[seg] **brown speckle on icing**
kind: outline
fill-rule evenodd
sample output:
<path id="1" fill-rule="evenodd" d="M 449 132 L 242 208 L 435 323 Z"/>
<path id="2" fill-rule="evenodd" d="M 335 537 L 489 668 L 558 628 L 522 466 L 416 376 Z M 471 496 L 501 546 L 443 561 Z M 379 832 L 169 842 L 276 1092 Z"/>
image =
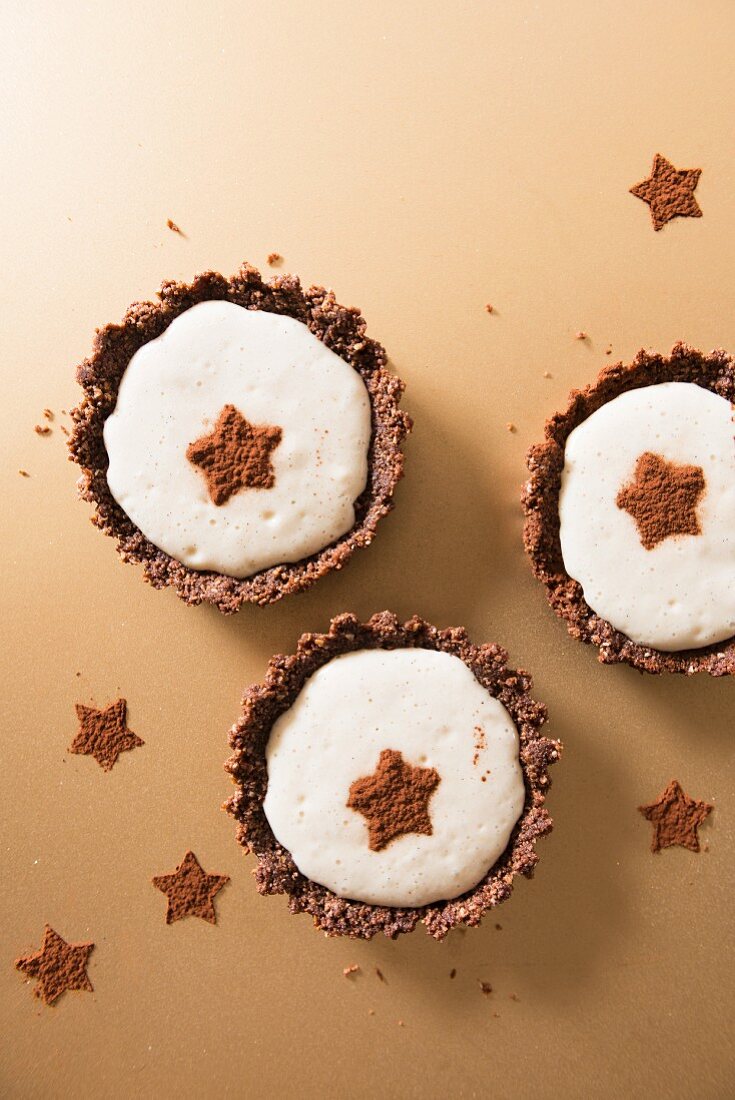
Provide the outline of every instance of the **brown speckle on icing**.
<path id="1" fill-rule="evenodd" d="M 190 444 L 186 452 L 187 459 L 202 471 L 206 480 L 209 494 L 215 505 L 220 506 L 243 488 L 270 489 L 276 484 L 271 455 L 282 439 L 282 428 L 274 426 L 256 426 L 249 423 L 234 405 L 228 404 L 221 411 L 213 431 Z"/>
<path id="2" fill-rule="evenodd" d="M 550 785 L 547 769 L 560 757 L 561 745 L 539 733 L 546 719 L 546 708 L 530 697 L 531 680 L 526 673 L 508 668 L 506 651 L 494 644 L 473 646 L 463 628 L 440 630 L 416 616 L 402 624 L 391 612 L 381 612 L 364 623 L 346 612 L 332 620 L 327 634 L 303 634 L 294 655 L 278 655 L 271 658 L 264 683 L 252 685 L 244 694 L 242 714 L 230 732 L 232 755 L 225 765 L 237 788 L 225 807 L 237 822 L 237 838 L 243 849 L 257 855 L 256 884 L 261 894 L 286 894 L 292 913 L 309 912 L 316 926 L 329 935 L 368 939 L 380 932 L 390 938 L 411 931 L 422 921 L 432 937 L 442 940 L 453 927 L 478 925 L 484 914 L 510 896 L 516 875 L 532 876 L 538 857 L 534 849 L 538 839 L 552 830 L 552 822 L 544 804 Z M 480 684 L 507 709 L 517 729 L 526 794 L 523 810 L 504 853 L 476 886 L 456 899 L 419 907 L 393 907 L 366 904 L 341 897 L 298 872 L 289 852 L 277 842 L 263 810 L 268 780 L 265 754 L 271 729 L 277 718 L 291 707 L 311 675 L 338 655 L 366 649 L 393 649 L 420 648 L 449 653 L 464 661 Z"/>
<path id="3" fill-rule="evenodd" d="M 79 495 L 94 506 L 93 524 L 114 538 L 122 561 L 143 565 L 144 578 L 157 589 L 171 585 L 187 604 L 211 603 L 225 614 L 236 613 L 245 602 L 265 605 L 306 589 L 330 571 L 343 568 L 358 548 L 371 544 L 380 520 L 392 509 L 395 488 L 403 474 L 404 458 L 401 447 L 412 425 L 409 417 L 398 408 L 405 385 L 387 369 L 387 356 L 382 346 L 367 336 L 365 321 L 358 309 L 338 304 L 333 293 L 320 286 L 304 290 L 295 275 L 277 275 L 265 282 L 255 268 L 245 263 L 231 279 L 212 271 L 198 275 L 190 284 L 172 281 L 162 284 L 158 302 L 137 302 L 130 306 L 121 324 L 108 324 L 97 333 L 92 355 L 77 368 L 77 379 L 85 392 L 81 404 L 71 411 L 74 428 L 68 443 L 71 457 L 80 467 Z M 104 422 L 114 409 L 120 383 L 130 359 L 140 347 L 161 335 L 175 318 L 201 301 L 225 300 L 241 306 L 296 318 L 361 376 L 371 401 L 372 431 L 368 454 L 367 486 L 354 503 L 355 526 L 333 544 L 300 561 L 273 566 L 243 579 L 192 569 L 152 544 L 113 498 L 107 483 L 108 458 L 103 437 Z"/>
<path id="4" fill-rule="evenodd" d="M 412 833 L 432 836 L 432 826 L 428 804 L 441 779 L 436 769 L 410 766 L 403 758 L 401 753 L 389 748 L 381 751 L 376 769 L 372 775 L 358 779 L 351 784 L 347 806 L 363 815 L 367 821 L 369 848 L 374 851 L 381 851 L 396 837 Z"/>
<path id="5" fill-rule="evenodd" d="M 559 499 L 566 441 L 573 430 L 601 407 L 623 393 L 644 387 L 669 382 L 686 382 L 699 385 L 732 403 L 735 399 L 735 361 L 721 349 L 707 355 L 679 342 L 668 357 L 641 350 L 631 364 L 612 363 L 603 369 L 594 383 L 581 390 L 571 391 L 566 408 L 547 420 L 544 441 L 530 449 L 527 456 L 529 477 L 523 488 L 522 500 L 525 513 L 524 542 L 535 575 L 546 586 L 549 603 L 557 614 L 566 620 L 569 633 L 576 638 L 598 647 L 601 661 L 607 664 L 626 663 L 642 671 L 656 674 L 666 671 L 690 675 L 702 671 L 717 676 L 735 674 L 735 637 L 700 649 L 668 652 L 634 642 L 593 611 L 585 601 L 582 586 L 567 573 L 562 556 L 559 535 Z"/>
<path id="6" fill-rule="evenodd" d="M 646 451 L 637 460 L 633 481 L 623 486 L 616 499 L 617 508 L 627 511 L 634 519 L 641 542 L 645 549 L 650 550 L 669 537 L 684 535 L 695 536 L 701 534 L 696 508 L 706 487 L 702 467 L 691 465 L 682 465 L 667 461 L 663 456 Z"/>

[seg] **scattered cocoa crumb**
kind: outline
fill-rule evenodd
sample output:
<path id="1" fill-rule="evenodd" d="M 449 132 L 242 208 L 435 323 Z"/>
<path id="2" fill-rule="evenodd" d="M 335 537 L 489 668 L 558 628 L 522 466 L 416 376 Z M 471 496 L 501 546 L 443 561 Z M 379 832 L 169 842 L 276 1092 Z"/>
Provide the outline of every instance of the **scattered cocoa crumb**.
<path id="1" fill-rule="evenodd" d="M 582 341 L 587 340 L 587 333 L 581 330 L 575 333 L 575 339 Z"/>
<path id="2" fill-rule="evenodd" d="M 65 409 L 61 409 L 60 411 L 62 415 L 68 415 L 66 410 Z"/>
<path id="3" fill-rule="evenodd" d="M 375 1015 L 375 1010 L 371 1008 L 371 1009 L 368 1010 L 368 1015 L 372 1016 Z"/>
<path id="4" fill-rule="evenodd" d="M 498 923 L 495 924 L 495 929 L 498 930 L 502 930 L 502 925 Z"/>
<path id="5" fill-rule="evenodd" d="M 357 964 L 351 964 L 343 969 L 343 974 L 345 977 L 349 977 L 354 974 L 360 972 L 361 967 Z"/>
<path id="6" fill-rule="evenodd" d="M 489 996 L 492 992 L 492 988 L 491 983 L 479 980 L 478 981 L 481 991 L 484 995 Z"/>
<path id="7" fill-rule="evenodd" d="M 78 671 L 75 673 L 76 677 L 81 677 L 81 673 L 82 672 Z"/>
<path id="8" fill-rule="evenodd" d="M 454 968 L 450 971 L 449 975 L 450 979 L 454 979 L 456 976 L 457 972 L 456 968 Z"/>
<path id="9" fill-rule="evenodd" d="M 48 408 L 44 408 L 43 412 L 43 416 L 49 421 L 54 421 L 54 414 L 52 410 Z"/>
<path id="10" fill-rule="evenodd" d="M 552 378 L 552 374 L 547 370 L 546 369 L 543 373 L 543 378 L 548 379 Z"/>
<path id="11" fill-rule="evenodd" d="M 493 1012 L 493 1017 L 498 1019 L 500 1018 L 500 1014 L 497 1012 Z"/>
<path id="12" fill-rule="evenodd" d="M 510 994 L 509 995 L 509 999 L 510 999 L 518 1003 L 520 999 L 516 993 L 512 993 Z"/>
<path id="13" fill-rule="evenodd" d="M 605 353 L 607 355 L 611 355 L 612 353 L 612 347 L 608 347 L 608 348 Z"/>
<path id="14" fill-rule="evenodd" d="M 384 976 L 381 970 L 376 965 L 375 970 L 376 975 L 380 981 L 387 984 Z"/>
<path id="15" fill-rule="evenodd" d="M 25 478 L 29 478 L 30 474 L 24 469 L 19 469 L 18 471 L 19 475 Z"/>
<path id="16" fill-rule="evenodd" d="M 486 312 L 489 314 L 493 313 L 494 309 L 493 305 L 489 303 L 487 303 L 485 307 Z"/>
<path id="17" fill-rule="evenodd" d="M 34 430 L 38 435 L 45 436 L 51 434 L 51 428 L 46 425 L 42 426 L 42 425 L 37 424 L 34 426 Z"/>
<path id="18" fill-rule="evenodd" d="M 271 252 L 267 258 L 267 263 L 271 266 L 277 265 L 283 261 L 283 257 L 279 253 L 275 252 Z"/>
<path id="19" fill-rule="evenodd" d="M 63 434 L 68 437 L 70 434 L 69 430 L 63 424 L 59 426 L 62 433 Z"/>
<path id="20" fill-rule="evenodd" d="M 400 1018 L 397 1022 L 399 1027 L 405 1027 L 405 1024 L 403 1020 L 401 1019 Z"/>
<path id="21" fill-rule="evenodd" d="M 168 228 L 173 232 L 183 237 L 187 236 L 178 225 L 169 218 L 166 223 Z"/>
<path id="22" fill-rule="evenodd" d="M 509 421 L 506 425 L 507 431 L 511 433 L 515 433 L 516 431 L 516 427 L 514 423 Z"/>

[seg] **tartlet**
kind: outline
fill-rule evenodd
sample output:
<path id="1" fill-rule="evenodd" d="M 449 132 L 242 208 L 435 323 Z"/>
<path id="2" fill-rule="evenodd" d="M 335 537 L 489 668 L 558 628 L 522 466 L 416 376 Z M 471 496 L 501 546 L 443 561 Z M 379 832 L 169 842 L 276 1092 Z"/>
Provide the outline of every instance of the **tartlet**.
<path id="1" fill-rule="evenodd" d="M 332 292 L 317 286 L 304 291 L 295 275 L 278 275 L 265 282 L 256 269 L 245 263 L 231 279 L 211 271 L 199 275 L 190 283 L 164 282 L 155 302 L 138 302 L 129 308 L 120 324 L 109 324 L 97 332 L 92 355 L 77 368 L 77 379 L 84 391 L 84 399 L 72 413 L 74 427 L 69 443 L 72 459 L 82 468 L 79 495 L 94 506 L 93 524 L 115 539 L 121 560 L 142 565 L 145 579 L 158 589 L 171 585 L 187 604 L 211 603 L 224 613 L 236 612 L 245 601 L 264 605 L 307 588 L 331 570 L 343 568 L 359 546 L 367 546 L 374 537 L 379 520 L 393 507 L 393 493 L 405 466 L 401 446 L 411 426 L 410 418 L 398 408 L 405 385 L 386 369 L 386 353 L 381 345 L 365 335 L 365 322 L 359 310 L 339 305 Z M 108 484 L 109 459 L 104 427 L 116 408 L 122 380 L 134 355 L 164 334 L 172 322 L 205 303 L 228 303 L 251 311 L 297 321 L 333 355 L 350 366 L 362 382 L 369 401 L 365 451 L 367 478 L 358 497 L 350 501 L 355 519 L 350 528 L 325 545 L 299 559 L 280 562 L 238 577 L 217 568 L 193 567 L 152 542 L 117 501 Z M 212 501 L 218 506 L 228 499 L 204 467 L 208 459 L 206 449 L 212 435 L 192 440 L 187 454 L 190 464 L 198 463 L 202 487 L 205 473 Z M 253 428 L 241 418 L 233 429 L 232 417 L 239 415 L 224 397 L 216 430 L 224 433 Z M 274 481 L 267 450 L 262 452 L 265 462 L 250 483 L 261 498 Z M 262 437 L 270 450 L 282 443 L 280 427 L 262 428 Z M 128 476 L 140 476 L 135 469 Z"/>
<path id="2" fill-rule="evenodd" d="M 721 349 L 706 355 L 679 342 L 668 357 L 641 350 L 632 363 L 606 366 L 593 384 L 571 394 L 566 408 L 546 421 L 544 442 L 531 448 L 526 459 L 530 475 L 521 495 L 525 514 L 524 542 L 535 576 L 546 586 L 549 603 L 573 637 L 599 648 L 599 660 L 606 664 L 625 663 L 643 672 L 708 673 L 714 676 L 735 674 L 735 634 L 729 577 L 735 566 L 728 533 L 734 499 L 730 487 L 735 450 L 730 427 L 735 390 L 735 362 Z M 618 564 L 621 588 L 636 593 L 640 608 L 636 610 L 630 597 L 620 613 L 620 622 L 635 622 L 637 638 L 602 614 L 601 604 L 616 606 L 615 592 L 610 590 L 615 566 L 615 544 L 607 537 L 626 526 L 630 537 Z M 587 523 L 600 525 L 596 534 L 600 562 L 588 547 L 583 554 L 567 533 L 559 514 L 575 505 L 577 526 L 587 507 Z M 602 509 L 593 477 L 582 483 L 577 471 L 583 461 L 600 482 L 612 480 Z M 607 448 L 600 434 L 597 455 L 592 417 L 604 412 Z M 569 460 L 570 436 L 583 425 L 586 435 Z M 678 644 L 708 637 L 702 621 L 710 617 L 708 644 Z M 571 572 L 587 573 L 589 603 L 582 583 Z M 617 468 L 627 461 L 624 476 Z"/>
<path id="3" fill-rule="evenodd" d="M 505 651 L 495 644 L 473 646 L 463 628 L 439 630 L 416 616 L 402 625 L 394 614 L 383 611 L 364 623 L 347 612 L 334 618 L 327 634 L 304 633 L 294 655 L 272 657 L 264 682 L 250 687 L 244 695 L 242 714 L 229 733 L 233 754 L 225 765 L 238 789 L 224 806 L 237 822 L 237 839 L 244 849 L 257 857 L 256 882 L 260 894 L 287 894 L 291 913 L 309 912 L 316 927 L 329 935 L 368 939 L 380 932 L 392 939 L 423 922 L 429 934 L 440 941 L 453 927 L 478 925 L 484 913 L 509 897 L 516 875 L 531 876 L 538 859 L 535 842 L 553 828 L 544 804 L 549 784 L 548 767 L 559 758 L 561 745 L 539 733 L 547 717 L 546 707 L 529 696 L 531 681 L 526 673 L 507 668 Z M 279 822 L 289 809 L 282 763 L 297 743 L 281 737 L 283 718 L 297 722 L 308 710 L 319 676 L 351 661 L 381 657 L 435 659 L 458 665 L 491 710 L 504 714 L 513 730 L 515 763 L 520 777 L 521 800 L 504 824 L 509 836 L 501 853 L 470 888 L 451 898 L 418 905 L 380 904 L 343 896 L 300 871 L 291 852 L 277 840 L 264 806 L 267 799 L 277 806 Z M 406 753 L 408 760 L 387 760 L 402 757 L 395 743 L 406 730 L 402 722 L 395 726 L 393 738 L 377 741 L 360 757 L 360 739 L 365 729 L 358 720 L 332 742 L 329 763 L 324 764 L 316 746 L 307 745 L 316 774 L 332 775 L 350 757 L 346 773 L 354 779 L 337 782 L 339 807 L 316 806 L 314 820 L 323 836 L 311 837 L 321 861 L 330 864 L 329 875 L 353 874 L 330 848 L 328 813 L 333 811 L 363 848 L 358 869 L 366 865 L 377 890 L 384 890 L 383 853 L 394 850 L 407 866 L 424 867 L 431 878 L 434 855 L 419 852 L 415 835 L 431 832 L 431 820 L 437 827 L 439 850 L 444 843 L 437 789 L 451 791 L 453 760 L 461 749 L 464 759 L 460 776 L 468 802 L 477 791 L 485 798 L 495 796 L 489 769 L 472 773 L 472 767 L 484 768 L 484 735 L 478 725 L 473 756 L 465 738 L 444 752 Z M 394 825 L 392 834 L 379 835 L 380 821 L 366 819 L 374 776 L 363 777 L 379 759 L 381 767 L 396 764 L 425 786 L 422 809 L 430 808 L 430 820 Z M 358 704 L 364 709 L 376 694 L 375 727 L 390 720 L 380 707 L 380 684 L 374 694 L 369 683 Z M 268 754 L 279 762 L 280 806 L 269 786 Z M 294 801 L 308 811 L 304 827 L 308 832 L 310 787 Z M 392 813 L 401 800 L 394 787 L 387 800 Z M 429 709 L 419 730 L 428 729 L 434 716 Z M 291 815 L 291 825 L 304 815 L 301 809 Z M 400 881 L 392 880 L 390 889 L 404 889 Z M 352 707 L 348 692 L 340 696 Z M 400 842 L 409 855 L 401 856 Z"/>

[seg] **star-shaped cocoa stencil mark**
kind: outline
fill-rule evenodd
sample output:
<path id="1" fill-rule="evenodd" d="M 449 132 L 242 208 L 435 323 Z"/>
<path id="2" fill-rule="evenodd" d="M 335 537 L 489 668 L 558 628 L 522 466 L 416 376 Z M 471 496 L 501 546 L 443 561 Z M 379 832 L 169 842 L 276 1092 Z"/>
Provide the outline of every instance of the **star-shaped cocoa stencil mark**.
<path id="1" fill-rule="evenodd" d="M 617 508 L 627 511 L 635 521 L 641 542 L 645 549 L 651 550 L 668 537 L 686 535 L 696 536 L 702 533 L 697 514 L 697 507 L 706 487 L 702 468 L 694 465 L 681 465 L 668 461 L 660 455 L 646 451 L 637 460 L 633 481 L 622 487 L 616 499 Z"/>
<path id="2" fill-rule="evenodd" d="M 224 505 L 230 497 L 244 488 L 269 489 L 276 484 L 271 455 L 282 439 L 282 428 L 273 426 L 254 426 L 247 421 L 235 406 L 228 404 L 223 407 L 212 432 L 191 443 L 187 448 L 186 457 L 194 465 L 201 469 L 206 479 L 209 495 L 216 506 Z"/>
<path id="3" fill-rule="evenodd" d="M 229 876 L 208 874 L 203 871 L 193 852 L 188 850 L 175 872 L 154 877 L 152 881 L 154 886 L 168 896 L 168 906 L 166 916 L 166 923 L 170 924 L 187 916 L 197 916 L 213 924 L 217 923 L 214 898 L 229 880 Z"/>
<path id="4" fill-rule="evenodd" d="M 432 825 L 428 807 L 431 798 L 440 781 L 440 776 L 434 768 L 413 767 L 405 762 L 400 752 L 389 749 L 381 751 L 375 772 L 370 776 L 358 779 L 351 784 L 347 806 L 366 817 L 368 828 L 369 849 L 379 852 L 398 836 L 411 833 L 432 835 Z"/>
<path id="5" fill-rule="evenodd" d="M 669 221 L 676 217 L 702 217 L 702 212 L 693 194 L 701 174 L 701 169 L 678 170 L 663 156 L 655 154 L 652 172 L 650 177 L 630 188 L 630 192 L 641 199 L 649 205 L 654 228 L 657 232 Z"/>
<path id="6" fill-rule="evenodd" d="M 689 797 L 684 791 L 678 781 L 674 779 L 654 803 L 640 806 L 639 810 L 653 826 L 651 849 L 655 854 L 665 847 L 680 846 L 699 853 L 700 847 L 697 830 L 714 807 L 702 801 Z"/>
<path id="7" fill-rule="evenodd" d="M 16 969 L 38 981 L 33 993 L 49 1005 L 53 1004 L 62 993 L 68 990 L 82 990 L 92 992 L 93 988 L 86 971 L 89 956 L 94 947 L 93 943 L 69 944 L 47 924 L 45 928 L 43 943 L 40 949 L 34 953 L 17 959 L 15 963 Z"/>
<path id="8" fill-rule="evenodd" d="M 143 745 L 144 741 L 126 726 L 126 699 L 119 698 L 102 710 L 77 703 L 76 711 L 79 722 L 79 731 L 67 751 L 71 753 L 92 755 L 104 770 L 108 771 L 115 765 L 121 752 L 130 750 Z"/>

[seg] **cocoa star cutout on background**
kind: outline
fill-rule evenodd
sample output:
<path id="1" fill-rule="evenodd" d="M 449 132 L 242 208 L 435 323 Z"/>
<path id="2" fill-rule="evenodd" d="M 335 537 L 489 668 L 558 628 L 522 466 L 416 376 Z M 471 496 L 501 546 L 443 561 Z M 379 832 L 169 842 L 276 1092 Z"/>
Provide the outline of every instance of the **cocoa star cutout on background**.
<path id="1" fill-rule="evenodd" d="M 432 835 L 432 825 L 428 809 L 429 800 L 441 780 L 435 768 L 413 767 L 404 761 L 400 752 L 387 749 L 381 751 L 376 771 L 371 776 L 358 779 L 351 784 L 347 806 L 363 815 L 367 819 L 370 850 L 380 851 L 398 836 L 410 833 Z"/>
<path id="2" fill-rule="evenodd" d="M 152 881 L 154 886 L 168 896 L 168 905 L 165 923 L 170 924 L 187 916 L 197 916 L 213 924 L 217 923 L 214 898 L 226 883 L 230 881 L 229 876 L 208 874 L 204 872 L 193 852 L 189 850 L 174 873 L 154 877 Z"/>
<path id="3" fill-rule="evenodd" d="M 649 205 L 654 228 L 657 232 L 669 221 L 676 217 L 702 217 L 702 212 L 693 194 L 701 174 L 701 169 L 677 170 L 663 155 L 655 154 L 652 172 L 650 177 L 630 188 L 630 193 L 641 199 Z"/>
<path id="4" fill-rule="evenodd" d="M 228 404 L 221 410 L 213 432 L 191 443 L 187 449 L 186 456 L 191 463 L 201 469 L 205 476 L 210 497 L 215 505 L 221 506 L 233 495 L 244 488 L 271 489 L 275 483 L 275 475 L 271 460 L 272 453 L 281 441 L 282 431 L 281 427 L 251 425 L 233 405 Z"/>
<path id="5" fill-rule="evenodd" d="M 678 781 L 674 779 L 654 803 L 638 807 L 639 811 L 653 824 L 651 851 L 657 854 L 663 847 L 680 846 L 699 853 L 698 828 L 713 809 L 712 805 L 689 797 L 683 790 Z"/>
<path id="6" fill-rule="evenodd" d="M 47 924 L 45 928 L 43 943 L 40 949 L 31 955 L 18 958 L 15 962 L 16 969 L 38 981 L 33 993 L 49 1005 L 53 1004 L 62 993 L 68 990 L 82 990 L 92 992 L 93 988 L 86 971 L 89 956 L 94 947 L 94 943 L 72 944 L 68 943 Z"/>
<path id="7" fill-rule="evenodd" d="M 702 467 L 672 463 L 661 456 L 650 452 L 646 452 L 638 457 L 633 481 L 622 487 L 616 499 L 617 507 L 626 511 L 634 518 L 641 543 L 649 551 L 668 537 L 680 535 L 700 535 L 701 531 L 696 510 L 700 499 L 706 488 Z"/>
<path id="8" fill-rule="evenodd" d="M 80 704 L 75 705 L 80 725 L 79 731 L 67 751 L 71 753 L 92 755 L 104 770 L 109 771 L 116 763 L 120 753 L 143 745 L 144 741 L 126 727 L 126 700 L 121 698 L 101 710 Z"/>

